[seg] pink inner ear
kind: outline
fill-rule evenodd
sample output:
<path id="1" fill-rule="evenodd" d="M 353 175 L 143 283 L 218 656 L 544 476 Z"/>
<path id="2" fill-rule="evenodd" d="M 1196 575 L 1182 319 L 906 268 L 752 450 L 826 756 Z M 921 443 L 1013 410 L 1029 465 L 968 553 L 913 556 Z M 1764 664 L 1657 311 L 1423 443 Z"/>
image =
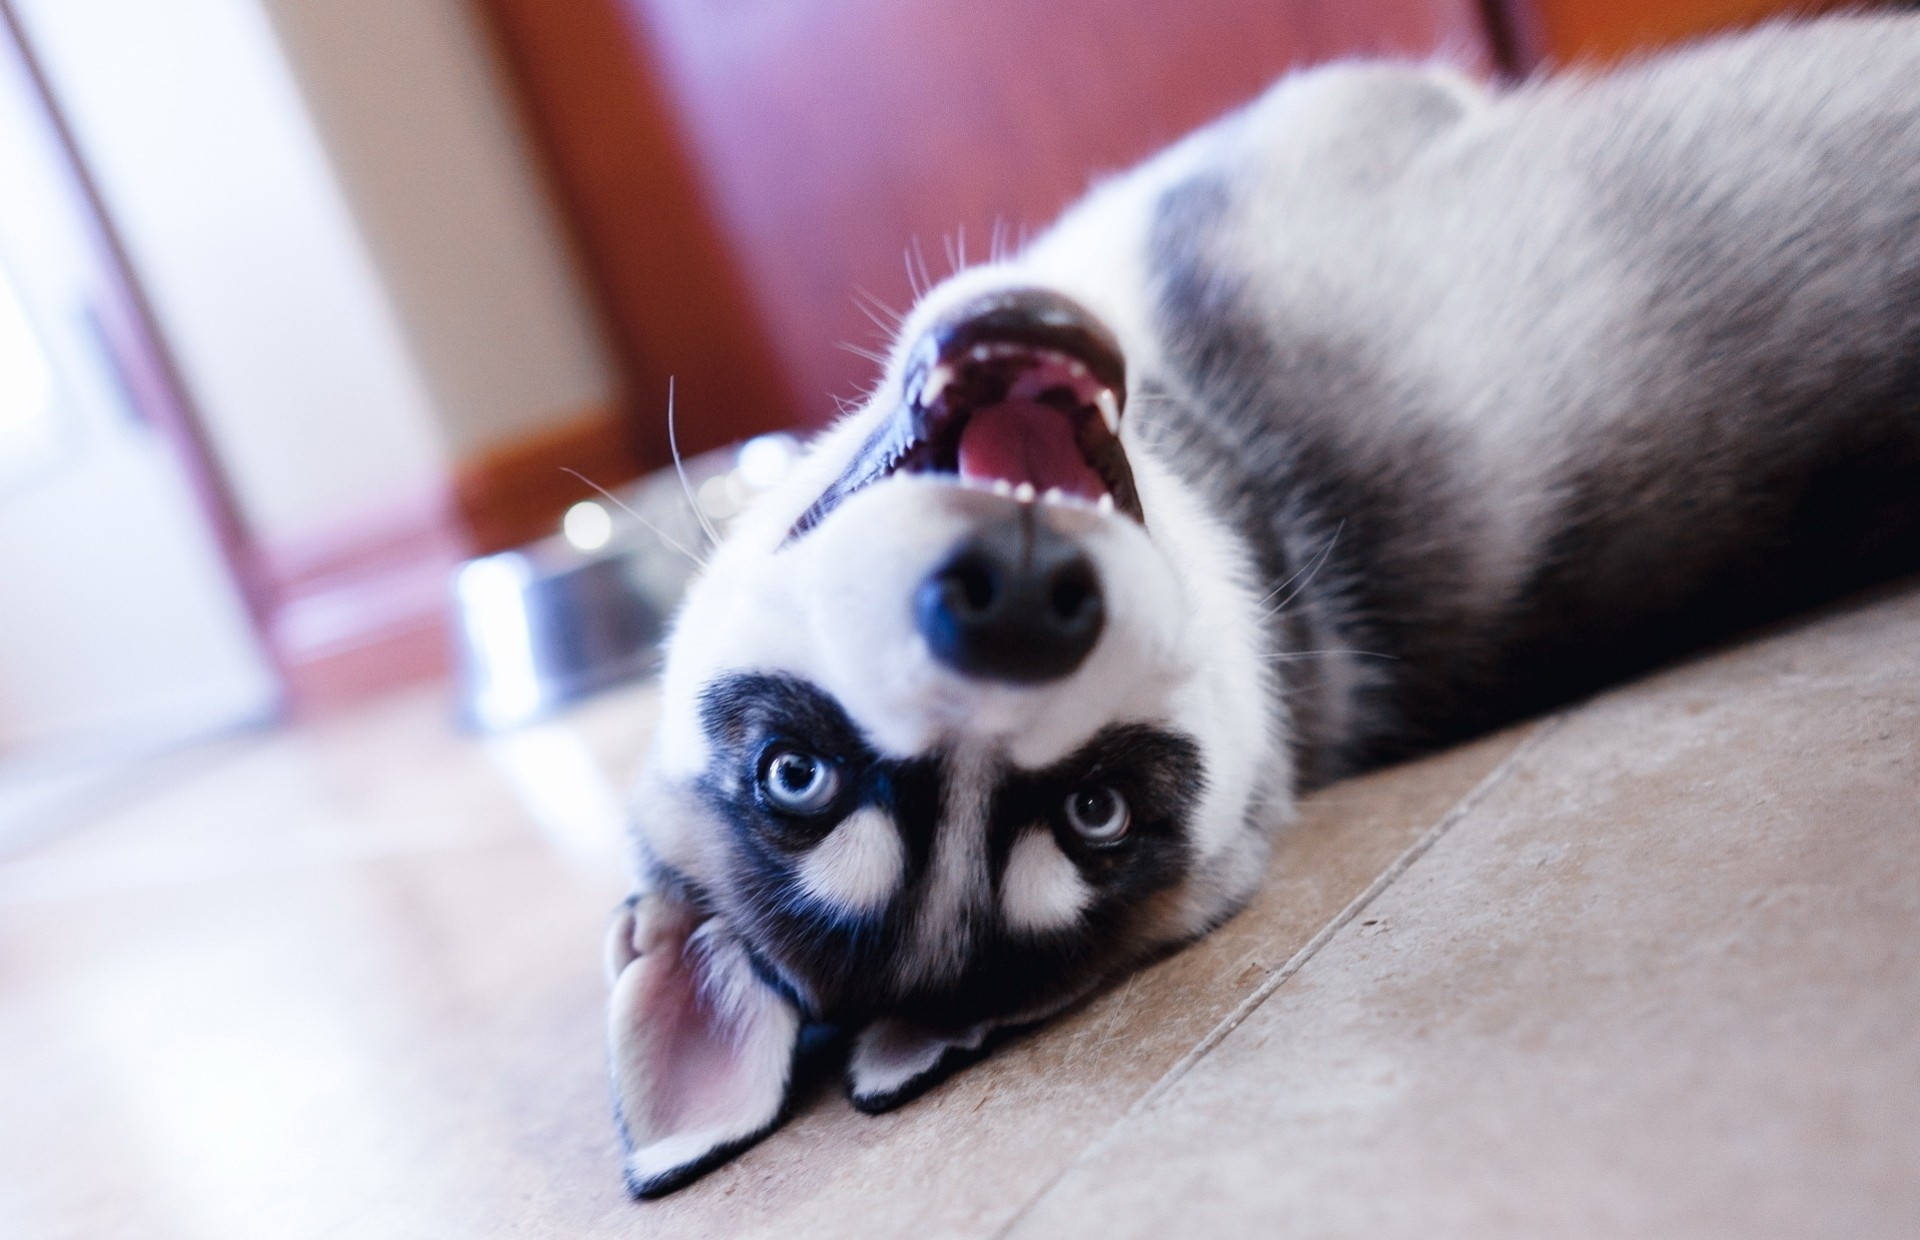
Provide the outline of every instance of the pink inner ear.
<path id="1" fill-rule="evenodd" d="M 779 1119 L 786 1096 L 801 1020 L 788 1002 L 756 976 L 744 951 L 716 919 L 697 923 L 695 911 L 679 901 L 654 895 L 634 911 L 637 954 L 619 971 L 611 998 L 610 1034 L 615 1084 L 628 1145 L 627 1178 L 633 1192 L 648 1197 L 676 1188 L 765 1134 Z"/>

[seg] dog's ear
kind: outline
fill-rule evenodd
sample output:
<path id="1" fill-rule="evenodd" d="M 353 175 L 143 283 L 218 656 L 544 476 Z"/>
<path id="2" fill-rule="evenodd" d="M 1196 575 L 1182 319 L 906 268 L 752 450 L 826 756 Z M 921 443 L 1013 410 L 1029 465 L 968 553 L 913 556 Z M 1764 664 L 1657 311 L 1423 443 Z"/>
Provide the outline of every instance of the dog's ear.
<path id="1" fill-rule="evenodd" d="M 629 1190 L 640 1198 L 659 1196 L 680 1187 L 765 1136 L 782 1120 L 802 1021 L 790 1001 L 758 977 L 744 949 L 719 918 L 705 918 L 684 900 L 654 893 L 629 902 L 616 919 L 609 941 L 609 965 L 615 974 L 608 1019 L 617 1119 L 628 1151 L 624 1169 Z"/>
<path id="2" fill-rule="evenodd" d="M 847 1063 L 846 1086 L 850 1101 L 860 1111 L 876 1114 L 898 1107 L 987 1053 L 989 1028 L 983 1024 L 958 1035 L 938 1033 L 898 1019 L 882 1018 L 867 1026 L 856 1037 Z"/>

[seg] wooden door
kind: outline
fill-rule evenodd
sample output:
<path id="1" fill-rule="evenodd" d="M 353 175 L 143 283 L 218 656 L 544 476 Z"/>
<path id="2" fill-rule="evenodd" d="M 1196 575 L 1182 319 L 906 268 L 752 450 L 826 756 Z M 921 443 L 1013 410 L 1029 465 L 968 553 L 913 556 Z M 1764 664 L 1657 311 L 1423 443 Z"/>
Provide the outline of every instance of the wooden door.
<path id="1" fill-rule="evenodd" d="M 879 334 L 856 297 L 899 308 L 912 299 L 909 265 L 942 275 L 964 235 L 968 258 L 980 256 L 996 233 L 1010 239 L 1042 226 L 1097 175 L 1119 169 L 1245 99 L 1285 70 L 1346 54 L 1446 55 L 1478 71 L 1493 67 L 1480 0 L 1198 0 L 1161 4 L 1060 0 L 486 0 L 632 375 L 642 439 L 655 465 L 665 459 L 662 415 L 667 376 L 677 377 L 683 448 L 701 448 L 780 425 L 819 425 L 875 371 L 848 347 L 875 347 Z"/>

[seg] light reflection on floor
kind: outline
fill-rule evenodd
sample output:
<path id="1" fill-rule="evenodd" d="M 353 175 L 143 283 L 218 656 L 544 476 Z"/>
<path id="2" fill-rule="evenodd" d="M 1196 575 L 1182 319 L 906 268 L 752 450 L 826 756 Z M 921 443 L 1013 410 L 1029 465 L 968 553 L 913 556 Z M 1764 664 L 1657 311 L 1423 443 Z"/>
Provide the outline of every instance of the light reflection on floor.
<path id="1" fill-rule="evenodd" d="M 172 1235 L 237 1240 L 290 1235 L 427 1236 L 476 1203 L 474 1165 L 526 1162 L 518 1144 L 565 1113 L 565 1128 L 597 1163 L 608 1140 L 599 1050 L 599 938 L 608 910 L 626 890 L 621 793 L 652 727 L 653 691 L 644 685 L 600 697 L 548 722 L 485 738 L 458 730 L 443 690 L 414 692 L 315 724 L 230 743 L 0 865 L 0 1236 Z M 555 1027 L 531 1036 L 541 1055 L 524 1055 L 528 1021 Z"/>

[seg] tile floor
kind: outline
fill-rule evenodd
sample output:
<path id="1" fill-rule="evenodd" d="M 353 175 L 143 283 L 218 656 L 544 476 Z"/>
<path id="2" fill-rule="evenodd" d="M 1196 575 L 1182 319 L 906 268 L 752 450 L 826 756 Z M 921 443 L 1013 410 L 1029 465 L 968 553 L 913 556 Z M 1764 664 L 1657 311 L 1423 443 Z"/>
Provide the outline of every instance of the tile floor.
<path id="1" fill-rule="evenodd" d="M 564 721 L 486 742 L 451 733 L 437 696 L 401 697 L 317 727 L 234 743 L 123 807 L 0 864 L 0 1236 L 208 1240 L 326 1237 L 861 1236 L 1920 1236 L 1920 590 L 1842 608 L 1466 748 L 1327 790 L 1285 835 L 1257 903 L 1210 940 L 1136 977 L 892 1116 L 865 1118 L 821 1088 L 787 1128 L 736 1162 L 667 1201 L 635 1206 L 620 1194 L 601 1071 L 599 931 L 623 884 L 617 791 L 649 727 L 645 690 L 598 701 Z"/>

